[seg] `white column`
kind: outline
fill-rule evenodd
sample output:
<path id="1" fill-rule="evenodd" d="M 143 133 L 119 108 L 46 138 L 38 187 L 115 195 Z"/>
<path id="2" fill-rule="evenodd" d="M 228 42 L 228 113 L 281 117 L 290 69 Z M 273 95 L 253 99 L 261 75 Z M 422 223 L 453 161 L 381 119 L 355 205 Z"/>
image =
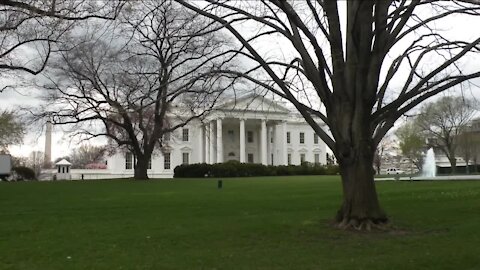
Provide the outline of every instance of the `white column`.
<path id="1" fill-rule="evenodd" d="M 264 120 L 261 120 L 261 143 L 260 141 L 261 149 L 261 163 L 265 165 L 269 164 L 268 163 L 267 152 L 267 133 L 266 120 L 262 119 Z"/>
<path id="2" fill-rule="evenodd" d="M 217 119 L 217 160 L 216 158 L 217 163 L 222 163 L 223 161 L 223 142 L 222 123 L 222 119 L 218 118 L 220 119 Z"/>
<path id="3" fill-rule="evenodd" d="M 287 138 L 287 123 L 288 122 L 284 121 L 282 123 L 281 133 L 282 131 L 282 152 L 281 150 L 283 157 L 283 165 L 288 165 L 288 157 Z"/>
<path id="4" fill-rule="evenodd" d="M 210 136 L 211 136 L 209 132 L 209 126 L 206 126 L 206 125 L 202 127 L 205 128 L 205 163 L 210 163 L 210 145 L 211 141 Z"/>
<path id="5" fill-rule="evenodd" d="M 215 154 L 214 143 L 215 139 L 214 132 L 214 125 L 213 121 L 210 121 L 209 126 L 210 143 L 209 148 L 210 149 L 209 152 L 210 152 L 209 155 L 210 158 L 209 163 L 211 164 L 215 163 Z"/>
<path id="6" fill-rule="evenodd" d="M 245 119 L 240 119 L 240 161 L 241 163 L 245 163 L 245 156 L 246 152 L 245 147 Z"/>
<path id="7" fill-rule="evenodd" d="M 199 149 L 198 154 L 198 163 L 203 163 L 204 161 L 204 129 L 203 125 L 200 125 L 199 127 L 199 131 L 198 144 L 199 142 L 198 149 Z"/>
<path id="8" fill-rule="evenodd" d="M 279 153 L 278 148 L 275 146 L 278 145 L 277 138 L 276 133 L 277 135 L 278 129 L 278 125 L 276 124 L 271 127 L 272 132 L 271 135 L 270 142 L 273 140 L 273 143 L 270 143 L 270 153 L 271 152 L 270 156 L 271 160 L 270 164 L 275 165 L 279 165 L 278 162 L 280 156 Z"/>
<path id="9" fill-rule="evenodd" d="M 267 156 L 268 164 L 271 165 L 272 165 L 273 162 L 272 155 L 274 152 L 274 148 L 272 143 L 271 143 L 273 136 L 274 126 L 270 126 L 272 125 L 268 126 L 267 127 L 267 154 L 268 152 Z"/>
<path id="10" fill-rule="evenodd" d="M 268 165 L 272 164 L 270 162 L 270 136 L 271 128 L 268 124 L 266 127 L 267 132 L 266 130 L 266 139 L 267 145 L 266 150 L 267 156 L 266 154 L 267 160 L 267 165 Z"/>

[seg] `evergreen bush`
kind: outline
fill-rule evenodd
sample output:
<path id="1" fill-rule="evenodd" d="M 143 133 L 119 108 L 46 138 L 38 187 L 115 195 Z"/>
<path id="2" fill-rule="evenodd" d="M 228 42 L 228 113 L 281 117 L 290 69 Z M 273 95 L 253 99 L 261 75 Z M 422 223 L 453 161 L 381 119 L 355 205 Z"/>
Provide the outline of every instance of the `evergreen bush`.
<path id="1" fill-rule="evenodd" d="M 190 164 L 186 165 L 185 164 L 177 166 L 174 170 L 174 178 L 190 178 L 213 177 L 242 177 L 265 176 L 277 176 L 300 175 L 335 175 L 339 174 L 339 169 L 337 165 L 323 165 L 304 162 L 300 165 L 281 165 L 277 166 L 248 163 L 241 163 L 237 161 L 228 161 L 224 163 L 209 164 L 203 163 Z"/>
<path id="2" fill-rule="evenodd" d="M 28 180 L 36 180 L 36 178 L 34 170 L 28 167 L 23 166 L 19 166 L 17 167 L 13 167 L 12 170 L 13 171 L 17 181 Z"/>

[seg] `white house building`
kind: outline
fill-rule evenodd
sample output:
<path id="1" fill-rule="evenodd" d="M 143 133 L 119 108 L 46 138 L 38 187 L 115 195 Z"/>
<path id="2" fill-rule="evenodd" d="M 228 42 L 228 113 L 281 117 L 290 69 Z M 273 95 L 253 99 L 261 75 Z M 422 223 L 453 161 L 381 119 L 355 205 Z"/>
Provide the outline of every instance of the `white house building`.
<path id="1" fill-rule="evenodd" d="M 294 113 L 287 108 L 283 104 L 261 96 L 249 95 L 219 105 L 202 121 L 193 121 L 165 138 L 169 143 L 161 153 L 154 154 L 149 165 L 148 175 L 152 178 L 168 178 L 173 177 L 173 169 L 180 164 L 205 163 L 219 163 L 231 160 L 249 163 L 259 163 L 267 165 L 298 165 L 305 161 L 313 163 L 326 164 L 326 145 L 306 122 L 300 114 Z M 131 153 L 120 152 L 108 158 L 107 163 L 110 178 L 133 176 L 134 158 Z M 102 178 L 107 177 L 106 173 Z"/>
<path id="2" fill-rule="evenodd" d="M 191 121 L 185 126 L 168 135 L 164 140 L 168 141 L 167 146 L 153 155 L 149 165 L 148 174 L 150 178 L 172 178 L 175 167 L 182 164 L 203 163 L 219 163 L 231 160 L 248 163 L 259 163 L 267 165 L 299 165 L 304 161 L 321 164 L 327 164 L 327 148 L 325 144 L 305 121 L 301 115 L 290 110 L 282 103 L 260 96 L 252 94 L 218 105 L 205 119 Z M 132 154 L 119 150 L 114 155 L 107 157 L 107 169 L 78 169 L 62 168 L 43 170 L 42 175 L 42 180 L 52 180 L 55 173 L 57 179 L 105 179 L 133 177 L 135 160 Z M 47 128 L 46 145 L 46 152 L 51 153 L 51 137 L 52 128 Z M 60 163 L 59 165 L 69 165 Z"/>

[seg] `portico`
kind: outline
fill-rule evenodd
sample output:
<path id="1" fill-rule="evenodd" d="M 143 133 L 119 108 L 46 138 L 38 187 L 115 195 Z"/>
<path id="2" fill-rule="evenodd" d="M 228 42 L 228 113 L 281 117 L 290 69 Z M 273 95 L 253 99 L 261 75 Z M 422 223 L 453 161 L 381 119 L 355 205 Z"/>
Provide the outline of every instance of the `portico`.
<path id="1" fill-rule="evenodd" d="M 231 160 L 235 160 L 244 163 L 260 163 L 266 165 L 270 164 L 281 165 L 286 165 L 287 161 L 286 157 L 287 149 L 286 143 L 274 144 L 277 139 L 286 142 L 286 132 L 287 122 L 280 120 L 271 120 L 259 118 L 233 118 L 232 116 L 223 118 L 214 118 L 199 127 L 202 131 L 200 135 L 204 137 L 199 139 L 200 143 L 199 147 L 203 149 L 199 152 L 206 154 L 201 155 L 200 162 L 212 163 L 219 163 Z"/>

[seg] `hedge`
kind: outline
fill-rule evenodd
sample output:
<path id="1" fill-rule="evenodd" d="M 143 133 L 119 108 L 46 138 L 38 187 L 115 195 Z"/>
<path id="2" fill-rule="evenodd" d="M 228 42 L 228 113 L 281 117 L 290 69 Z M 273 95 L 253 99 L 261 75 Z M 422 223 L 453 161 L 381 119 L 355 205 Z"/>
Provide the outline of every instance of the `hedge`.
<path id="1" fill-rule="evenodd" d="M 212 164 L 201 163 L 184 165 L 177 166 L 174 170 L 174 178 L 181 178 L 218 177 L 239 177 L 262 176 L 276 176 L 299 175 L 334 175 L 339 174 L 339 169 L 337 165 L 322 165 L 305 162 L 300 165 L 292 165 L 268 166 L 260 164 L 240 163 L 237 161 L 227 161 L 229 162 Z"/>
<path id="2" fill-rule="evenodd" d="M 36 178 L 34 170 L 28 167 L 20 166 L 12 168 L 12 170 L 16 175 L 17 181 L 28 180 L 36 180 Z"/>

